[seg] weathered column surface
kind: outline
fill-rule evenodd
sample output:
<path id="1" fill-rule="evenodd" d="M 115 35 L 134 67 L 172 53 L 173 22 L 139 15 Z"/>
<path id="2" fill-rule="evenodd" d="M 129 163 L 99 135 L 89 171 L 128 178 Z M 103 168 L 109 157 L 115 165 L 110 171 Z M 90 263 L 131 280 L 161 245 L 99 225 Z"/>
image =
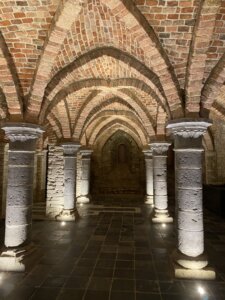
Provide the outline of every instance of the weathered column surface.
<path id="1" fill-rule="evenodd" d="M 154 200 L 154 212 L 152 218 L 152 222 L 157 223 L 169 223 L 173 221 L 173 218 L 169 216 L 168 207 L 167 181 L 167 154 L 170 143 L 164 142 L 157 142 L 155 143 L 151 143 L 151 147 L 153 151 L 153 172 Z"/>
<path id="2" fill-rule="evenodd" d="M 38 150 L 36 154 L 36 181 L 34 189 L 35 189 L 35 196 L 34 201 L 38 202 L 42 202 L 46 201 L 45 197 L 46 191 L 46 184 L 47 168 L 46 170 L 47 164 L 47 155 L 48 151 L 44 149 L 42 150 Z"/>
<path id="3" fill-rule="evenodd" d="M 63 209 L 60 214 L 55 218 L 58 220 L 71 221 L 75 220 L 78 215 L 76 208 L 75 202 L 76 198 L 76 164 L 77 153 L 80 146 L 80 144 L 71 142 L 72 143 L 68 143 L 62 144 L 62 145 L 64 152 L 64 205 Z"/>
<path id="4" fill-rule="evenodd" d="M 176 203 L 177 223 L 178 245 L 174 257 L 176 262 L 175 267 L 175 273 L 176 277 L 186 278 L 215 279 L 215 272 L 211 269 L 206 267 L 208 263 L 207 258 L 204 252 L 204 237 L 203 220 L 202 197 L 202 154 L 203 150 L 202 145 L 202 136 L 207 131 L 207 127 L 211 125 L 211 123 L 205 120 L 199 121 L 189 119 L 175 120 L 166 127 L 171 130 L 174 137 L 175 145 L 175 173 Z"/>
<path id="5" fill-rule="evenodd" d="M 154 199 L 153 182 L 153 159 L 152 150 L 143 150 L 143 151 L 145 158 L 146 179 L 146 190 L 145 203 L 148 204 L 153 204 Z"/>
<path id="6" fill-rule="evenodd" d="M 32 124 L 18 123 L 7 123 L 2 128 L 5 132 L 9 140 L 8 171 L 8 179 L 7 188 L 6 207 L 5 230 L 5 239 L 4 243 L 6 247 L 1 254 L 0 259 L 0 270 L 19 271 L 23 271 L 25 266 L 22 260 L 32 247 L 29 247 L 29 245 L 31 234 L 32 212 L 33 190 L 34 168 L 34 158 L 37 138 L 38 139 L 43 131 L 40 127 Z"/>
<path id="7" fill-rule="evenodd" d="M 81 169 L 80 188 L 80 194 L 77 198 L 77 203 L 86 203 L 90 202 L 90 193 L 89 195 L 90 189 L 90 175 L 91 159 L 91 155 L 93 151 L 94 150 L 88 149 L 82 149 L 80 150 L 81 156 Z"/>

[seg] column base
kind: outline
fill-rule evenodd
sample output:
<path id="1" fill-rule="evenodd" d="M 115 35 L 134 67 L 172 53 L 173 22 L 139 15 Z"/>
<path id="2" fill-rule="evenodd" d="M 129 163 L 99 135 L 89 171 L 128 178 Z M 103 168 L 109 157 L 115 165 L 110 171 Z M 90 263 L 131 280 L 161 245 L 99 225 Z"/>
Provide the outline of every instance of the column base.
<path id="1" fill-rule="evenodd" d="M 144 199 L 145 200 L 145 204 L 149 204 L 150 205 L 154 204 L 153 197 L 152 195 L 146 195 Z"/>
<path id="2" fill-rule="evenodd" d="M 78 219 L 79 217 L 78 211 L 74 209 L 64 209 L 60 212 L 61 213 L 54 218 L 58 221 L 74 221 Z"/>
<path id="3" fill-rule="evenodd" d="M 0 271 L 22 272 L 26 270 L 27 260 L 28 256 L 32 254 L 36 249 L 33 244 L 29 244 L 29 245 L 19 248 L 8 248 L 4 247 L 1 252 L 0 259 Z"/>
<path id="4" fill-rule="evenodd" d="M 175 250 L 172 255 L 173 257 L 173 261 L 177 264 L 186 269 L 197 270 L 199 270 L 205 268 L 208 264 L 208 260 L 206 254 L 204 254 L 204 253 L 196 257 L 192 257 L 184 254 L 179 251 L 180 250 Z"/>
<path id="5" fill-rule="evenodd" d="M 173 218 L 170 216 L 169 215 L 168 211 L 166 210 L 157 210 L 155 209 L 152 216 L 152 222 L 155 223 L 171 223 L 173 222 Z"/>
<path id="6" fill-rule="evenodd" d="M 76 203 L 80 204 L 83 203 L 83 204 L 91 202 L 90 201 L 90 196 L 88 195 L 84 195 L 86 196 L 79 196 L 76 201 Z"/>
<path id="7" fill-rule="evenodd" d="M 175 277 L 179 278 L 196 279 L 214 280 L 216 276 L 215 271 L 213 268 L 208 266 L 208 262 L 206 254 L 202 254 L 196 257 L 191 257 L 186 255 L 182 253 L 178 250 L 175 250 L 172 256 L 173 258 L 174 263 Z"/>
<path id="8" fill-rule="evenodd" d="M 216 274 L 214 269 L 211 267 L 206 267 L 202 269 L 187 269 L 175 263 L 174 264 L 175 277 L 177 278 L 190 279 L 212 280 L 213 280 L 216 278 Z"/>

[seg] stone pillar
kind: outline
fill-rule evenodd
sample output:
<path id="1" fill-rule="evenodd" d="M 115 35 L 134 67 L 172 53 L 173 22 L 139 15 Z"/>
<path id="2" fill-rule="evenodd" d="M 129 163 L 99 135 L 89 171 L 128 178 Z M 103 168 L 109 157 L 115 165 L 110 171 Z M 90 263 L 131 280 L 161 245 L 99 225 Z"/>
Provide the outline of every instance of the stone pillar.
<path id="1" fill-rule="evenodd" d="M 90 173 L 91 159 L 91 155 L 93 151 L 94 150 L 86 149 L 82 149 L 80 150 L 81 156 L 81 169 L 80 188 L 80 194 L 77 198 L 77 203 L 86 203 L 90 202 L 90 193 L 89 195 L 90 189 Z"/>
<path id="2" fill-rule="evenodd" d="M 174 120 L 168 124 L 167 128 L 171 130 L 174 137 L 175 145 L 174 144 L 175 158 L 175 177 L 177 222 L 178 244 L 174 255 L 175 265 L 175 276 L 179 278 L 188 278 L 211 279 L 215 279 L 215 272 L 211 269 L 206 267 L 208 263 L 207 258 L 204 252 L 204 237 L 203 220 L 202 197 L 202 154 L 203 150 L 202 143 L 202 137 L 211 123 L 203 120 L 180 119 L 182 120 Z"/>
<path id="3" fill-rule="evenodd" d="M 169 223 L 173 222 L 173 218 L 169 216 L 168 207 L 167 183 L 167 153 L 170 143 L 164 142 L 158 142 L 150 144 L 153 151 L 153 170 L 154 202 L 154 210 L 152 218 L 152 223 Z"/>
<path id="4" fill-rule="evenodd" d="M 143 151 L 145 158 L 146 177 L 146 190 L 145 203 L 147 204 L 151 204 L 152 206 L 153 202 L 154 195 L 153 188 L 153 161 L 152 150 L 143 150 Z"/>
<path id="5" fill-rule="evenodd" d="M 1 254 L 0 259 L 0 270 L 17 271 L 22 271 L 26 268 L 23 260 L 28 251 L 32 249 L 29 245 L 31 234 L 32 212 L 33 190 L 34 168 L 34 158 L 37 139 L 41 136 L 42 130 L 37 126 L 32 124 L 18 123 L 7 123 L 1 128 L 4 130 L 9 141 L 8 164 L 8 179 L 7 188 L 6 207 L 5 230 L 5 241 L 4 239 L 5 248 Z"/>
<path id="6" fill-rule="evenodd" d="M 1 205 L 0 209 L 1 211 L 1 217 L 5 218 L 6 200 L 6 190 L 7 182 L 8 164 L 8 143 L 3 142 L 1 143 L 0 144 L 0 191 L 1 195 L 0 199 Z"/>
<path id="7" fill-rule="evenodd" d="M 45 201 L 46 187 L 46 183 L 47 165 L 47 155 L 48 151 L 45 149 L 41 150 L 40 149 L 37 153 L 37 189 L 36 187 L 37 193 L 37 202 L 43 202 Z"/>
<path id="8" fill-rule="evenodd" d="M 62 144 L 62 145 L 64 152 L 64 205 L 63 209 L 60 214 L 55 218 L 58 220 L 71 221 L 75 220 L 78 216 L 75 203 L 76 197 L 76 163 L 77 153 L 79 149 L 80 145 L 79 143 L 75 143 L 71 142 L 72 143 L 68 143 Z"/>

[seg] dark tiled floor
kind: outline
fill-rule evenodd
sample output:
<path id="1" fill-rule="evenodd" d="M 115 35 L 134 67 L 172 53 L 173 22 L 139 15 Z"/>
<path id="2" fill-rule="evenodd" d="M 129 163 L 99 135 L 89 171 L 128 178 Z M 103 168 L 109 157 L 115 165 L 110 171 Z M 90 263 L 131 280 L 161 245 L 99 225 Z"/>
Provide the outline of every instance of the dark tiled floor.
<path id="1" fill-rule="evenodd" d="M 171 300 L 195 300 L 199 299 L 208 300 L 225 300 L 225 220 L 219 219 L 207 212 L 205 220 L 205 228 L 206 246 L 211 264 L 217 268 L 217 278 L 214 282 L 208 281 L 178 280 L 174 279 L 170 256 L 175 246 L 175 231 L 173 225 L 167 225 L 165 229 L 160 225 L 152 225 L 149 220 L 150 206 L 139 206 L 141 210 L 132 208 L 107 212 L 102 207 L 99 214 L 89 215 L 85 213 L 88 206 L 81 207 L 84 217 L 75 223 L 68 223 L 63 227 L 60 222 L 38 221 L 33 222 L 33 241 L 38 247 L 36 262 L 30 270 L 23 273 L 0 273 L 0 299 L 19 300 L 33 299 L 37 300 L 50 299 L 65 300 L 141 300 Z M 199 296 L 197 289 L 199 285 L 203 286 L 208 294 Z M 3 239 L 4 229 L 2 223 L 1 230 L 1 239 Z"/>

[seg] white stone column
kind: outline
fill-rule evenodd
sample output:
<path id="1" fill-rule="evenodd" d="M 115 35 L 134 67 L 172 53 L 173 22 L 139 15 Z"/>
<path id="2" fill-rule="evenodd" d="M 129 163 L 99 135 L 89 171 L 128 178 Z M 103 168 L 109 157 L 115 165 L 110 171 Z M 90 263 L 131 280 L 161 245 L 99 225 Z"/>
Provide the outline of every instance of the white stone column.
<path id="1" fill-rule="evenodd" d="M 29 244 L 31 236 L 32 212 L 33 190 L 34 168 L 34 158 L 37 138 L 38 139 L 43 131 L 38 125 L 20 123 L 7 123 L 1 128 L 4 130 L 9 141 L 8 162 L 8 177 L 6 203 L 5 234 L 5 238 L 4 242 L 6 249 L 3 250 L 0 257 L 0 270 L 18 271 L 22 271 L 26 268 L 23 262 L 24 257 L 31 248 Z"/>
<path id="2" fill-rule="evenodd" d="M 154 212 L 152 218 L 152 223 L 169 223 L 173 222 L 173 218 L 169 216 L 168 207 L 167 181 L 167 154 L 170 143 L 164 142 L 155 142 L 150 145 L 153 152 L 153 172 L 154 200 Z"/>
<path id="3" fill-rule="evenodd" d="M 75 203 L 76 197 L 76 163 L 77 153 L 79 149 L 80 145 L 79 143 L 75 143 L 71 142 L 72 143 L 66 143 L 62 144 L 62 145 L 64 152 L 64 205 L 63 209 L 60 214 L 55 218 L 58 220 L 71 221 L 75 220 L 78 216 L 78 212 L 77 212 Z"/>
<path id="4" fill-rule="evenodd" d="M 77 198 L 77 203 L 86 203 L 90 202 L 90 173 L 91 159 L 91 155 L 93 151 L 94 150 L 86 149 L 82 149 L 80 150 L 81 156 L 81 169 L 80 188 L 80 194 Z"/>
<path id="5" fill-rule="evenodd" d="M 146 204 L 150 204 L 152 205 L 154 200 L 153 181 L 153 159 L 152 150 L 143 150 L 143 151 L 145 158 L 146 179 L 146 191 L 145 202 Z"/>
<path id="6" fill-rule="evenodd" d="M 204 252 L 204 238 L 203 219 L 202 196 L 202 154 L 203 150 L 202 143 L 202 137 L 211 123 L 203 120 L 180 119 L 182 120 L 175 120 L 169 123 L 167 128 L 170 129 L 174 137 L 175 165 L 175 172 L 176 204 L 178 242 L 177 249 L 174 255 L 175 262 L 175 276 L 181 278 L 188 278 L 211 279 L 215 279 L 215 273 L 213 270 L 206 267 L 208 263 L 207 258 Z"/>

